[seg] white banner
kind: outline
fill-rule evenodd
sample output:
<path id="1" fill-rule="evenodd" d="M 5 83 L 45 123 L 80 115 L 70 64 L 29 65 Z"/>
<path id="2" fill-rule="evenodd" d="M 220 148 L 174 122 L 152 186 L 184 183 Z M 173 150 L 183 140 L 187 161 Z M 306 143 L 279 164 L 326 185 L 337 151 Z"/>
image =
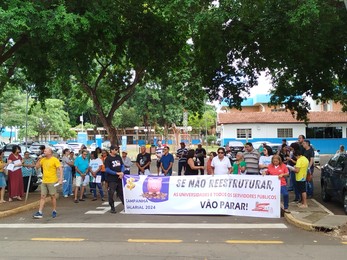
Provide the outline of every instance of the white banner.
<path id="1" fill-rule="evenodd" d="M 124 211 L 129 214 L 172 214 L 227 215 L 250 216 L 255 217 L 276 218 L 280 218 L 280 181 L 277 176 L 231 175 L 227 175 L 213 176 L 209 175 L 197 176 L 172 176 L 168 177 L 136 175 L 125 175 L 123 179 L 123 188 L 125 204 Z"/>

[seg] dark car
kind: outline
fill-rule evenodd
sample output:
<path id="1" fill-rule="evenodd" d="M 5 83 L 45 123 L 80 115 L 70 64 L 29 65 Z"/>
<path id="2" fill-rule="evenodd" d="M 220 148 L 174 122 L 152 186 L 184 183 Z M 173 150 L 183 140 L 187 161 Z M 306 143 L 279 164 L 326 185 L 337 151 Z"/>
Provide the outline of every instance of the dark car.
<path id="1" fill-rule="evenodd" d="M 229 153 L 227 148 L 227 155 L 232 162 L 236 160 L 236 154 L 239 152 L 244 152 L 244 144 L 242 142 L 238 141 L 230 141 L 229 144 L 230 151 Z"/>
<path id="2" fill-rule="evenodd" d="M 335 154 L 328 162 L 325 166 L 322 167 L 321 174 L 321 192 L 322 200 L 326 202 L 332 200 L 330 199 L 335 198 L 342 202 L 344 207 L 344 211 L 347 215 L 347 154 Z"/>

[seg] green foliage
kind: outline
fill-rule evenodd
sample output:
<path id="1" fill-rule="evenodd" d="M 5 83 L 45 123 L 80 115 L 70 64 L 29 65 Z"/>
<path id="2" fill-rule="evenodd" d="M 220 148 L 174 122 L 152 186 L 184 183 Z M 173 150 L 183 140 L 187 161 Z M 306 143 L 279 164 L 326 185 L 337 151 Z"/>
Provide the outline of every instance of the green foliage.
<path id="1" fill-rule="evenodd" d="M 75 136 L 74 132 L 70 130 L 69 120 L 67 112 L 63 110 L 64 104 L 63 100 L 51 99 L 46 99 L 45 104 L 37 103 L 30 96 L 28 100 L 28 108 L 29 106 L 27 121 L 28 127 L 26 131 L 26 104 L 27 95 L 22 93 L 19 89 L 12 86 L 5 90 L 2 94 L 0 101 L 2 109 L 1 112 L 2 126 L 15 126 L 20 128 L 19 134 L 19 138 L 24 139 L 27 131 L 29 138 L 36 137 L 42 135 L 46 135 L 49 131 L 58 133 L 62 138 L 66 139 Z"/>
<path id="2" fill-rule="evenodd" d="M 216 119 L 217 115 L 216 111 L 214 107 L 209 105 L 205 105 L 205 111 L 202 115 L 198 113 L 194 113 L 189 115 L 188 120 L 188 125 L 193 127 L 191 128 L 195 129 L 202 130 L 204 131 L 206 130 L 208 131 L 216 126 Z"/>
<path id="3" fill-rule="evenodd" d="M 309 96 L 322 101 L 332 99 L 340 101 L 345 105 L 347 80 L 347 61 L 346 43 L 347 13 L 342 1 L 319 0 L 299 1 L 287 0 L 283 1 L 273 0 L 246 0 L 240 1 L 229 0 L 220 2 L 220 7 L 206 10 L 201 15 L 197 25 L 197 30 L 193 37 L 198 67 L 211 99 L 227 98 L 231 106 L 239 107 L 242 100 L 242 92 L 247 92 L 256 84 L 257 74 L 261 71 L 267 70 L 272 79 L 274 86 L 272 104 L 283 104 L 296 115 L 297 119 L 304 119 L 308 110 L 308 104 L 304 98 Z"/>
<path id="4" fill-rule="evenodd" d="M 207 141 L 208 145 L 215 144 L 217 140 L 217 137 L 213 135 L 208 135 L 207 137 Z"/>

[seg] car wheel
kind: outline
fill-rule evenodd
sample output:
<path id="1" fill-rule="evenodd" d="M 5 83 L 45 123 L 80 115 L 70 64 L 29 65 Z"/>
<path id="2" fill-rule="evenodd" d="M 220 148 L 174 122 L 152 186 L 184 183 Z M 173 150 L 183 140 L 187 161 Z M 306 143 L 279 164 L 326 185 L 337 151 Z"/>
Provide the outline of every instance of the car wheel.
<path id="1" fill-rule="evenodd" d="M 321 193 L 321 197 L 324 202 L 327 202 L 331 200 L 331 196 L 329 195 L 327 191 L 326 184 L 323 184 L 322 187 Z"/>
<path id="2" fill-rule="evenodd" d="M 343 199 L 344 211 L 347 216 L 347 191 L 345 191 L 344 194 Z"/>

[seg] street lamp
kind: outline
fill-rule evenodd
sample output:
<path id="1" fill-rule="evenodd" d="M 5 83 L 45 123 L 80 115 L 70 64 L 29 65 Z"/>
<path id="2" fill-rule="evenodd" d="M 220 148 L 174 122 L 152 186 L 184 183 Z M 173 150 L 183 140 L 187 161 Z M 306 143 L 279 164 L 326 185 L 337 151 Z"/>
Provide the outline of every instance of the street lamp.
<path id="1" fill-rule="evenodd" d="M 135 126 L 134 129 L 136 132 L 136 152 L 138 152 L 138 133 L 139 127 L 137 126 Z"/>

